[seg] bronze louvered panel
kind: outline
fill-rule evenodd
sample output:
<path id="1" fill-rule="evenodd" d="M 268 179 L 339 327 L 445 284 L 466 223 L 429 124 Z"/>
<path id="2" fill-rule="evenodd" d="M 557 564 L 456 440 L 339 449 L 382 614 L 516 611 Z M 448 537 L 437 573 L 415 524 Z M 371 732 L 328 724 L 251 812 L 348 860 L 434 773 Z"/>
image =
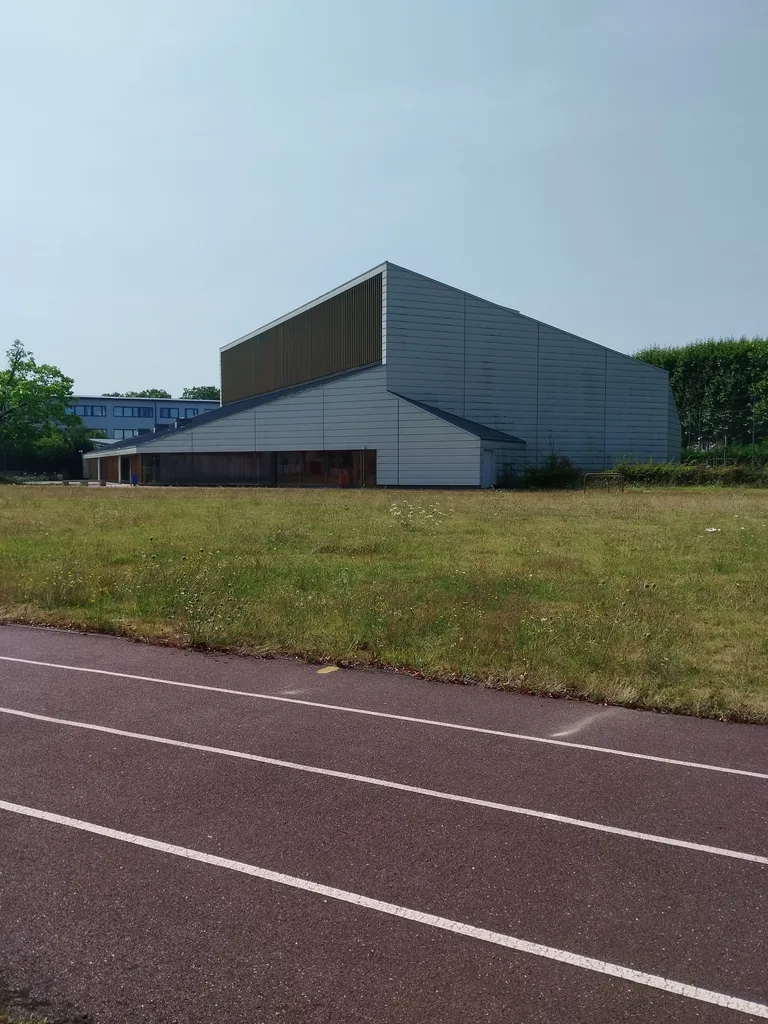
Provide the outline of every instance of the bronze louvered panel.
<path id="1" fill-rule="evenodd" d="M 382 357 L 382 276 L 377 275 L 221 353 L 222 404 L 226 404 L 380 361 Z"/>
<path id="2" fill-rule="evenodd" d="M 225 400 L 232 401 L 245 396 L 240 393 L 244 382 L 252 379 L 254 375 L 254 352 L 246 342 L 221 353 L 221 385 L 222 395 L 236 396 Z"/>

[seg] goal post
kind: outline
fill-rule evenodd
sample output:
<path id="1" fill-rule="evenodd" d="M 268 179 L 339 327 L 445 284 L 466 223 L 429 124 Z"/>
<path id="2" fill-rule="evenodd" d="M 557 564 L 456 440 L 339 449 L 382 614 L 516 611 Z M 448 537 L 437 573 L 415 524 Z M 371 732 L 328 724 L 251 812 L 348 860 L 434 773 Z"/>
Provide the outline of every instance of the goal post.
<path id="1" fill-rule="evenodd" d="M 585 473 L 583 479 L 583 492 L 586 494 L 589 489 L 594 490 L 617 490 L 623 493 L 625 488 L 625 479 L 622 473 L 614 472 L 593 472 L 591 473 Z"/>

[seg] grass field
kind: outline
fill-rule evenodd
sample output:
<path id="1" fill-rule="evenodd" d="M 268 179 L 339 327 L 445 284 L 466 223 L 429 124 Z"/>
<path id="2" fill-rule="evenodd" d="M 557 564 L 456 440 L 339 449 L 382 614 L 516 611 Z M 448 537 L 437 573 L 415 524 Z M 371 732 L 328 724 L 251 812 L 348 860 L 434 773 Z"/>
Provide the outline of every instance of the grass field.
<path id="1" fill-rule="evenodd" d="M 555 493 L 62 488 L 29 486 L 0 489 L 0 618 L 64 624 L 188 644 L 261 653 L 291 653 L 343 662 L 389 664 L 445 679 L 482 680 L 501 687 L 753 721 L 768 721 L 768 495 L 749 490 L 661 490 L 607 494 Z"/>
<path id="2" fill-rule="evenodd" d="M 60 1018 L 57 1022 L 46 1016 L 41 1015 L 37 1011 L 34 1000 L 31 1000 L 28 994 L 12 988 L 0 981 L 0 1024 L 74 1024 L 73 1019 L 68 1022 Z"/>

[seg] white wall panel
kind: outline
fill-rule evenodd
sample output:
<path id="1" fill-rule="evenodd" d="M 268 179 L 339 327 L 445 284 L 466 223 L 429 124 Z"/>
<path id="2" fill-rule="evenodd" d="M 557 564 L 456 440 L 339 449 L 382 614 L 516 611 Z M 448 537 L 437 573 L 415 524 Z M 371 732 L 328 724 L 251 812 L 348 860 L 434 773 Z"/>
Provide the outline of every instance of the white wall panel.
<path id="1" fill-rule="evenodd" d="M 399 475 L 397 483 L 406 486 L 438 486 L 443 485 L 475 487 L 480 485 L 480 459 L 481 443 L 479 438 L 398 398 Z"/>
<path id="2" fill-rule="evenodd" d="M 315 387 L 255 408 L 255 436 L 253 442 L 257 451 L 271 451 L 314 450 L 323 448 L 323 387 Z"/>
<path id="3" fill-rule="evenodd" d="M 199 451 L 204 452 L 233 452 L 254 450 L 254 411 L 250 409 L 186 429 L 177 431 L 171 430 L 162 433 L 138 450 L 142 453 L 150 454 Z"/>
<path id="4" fill-rule="evenodd" d="M 464 332 L 465 300 L 464 293 L 407 271 L 392 264 L 387 265 L 387 388 L 457 415 L 464 416 Z"/>
<path id="5" fill-rule="evenodd" d="M 398 398 L 386 389 L 386 366 L 378 366 L 365 371 L 195 427 L 160 437 L 140 449 L 142 453 L 266 451 L 375 449 L 377 453 L 377 482 L 383 485 L 446 486 L 478 486 L 480 478 L 480 441 L 476 436 Z"/>
<path id="6" fill-rule="evenodd" d="M 377 482 L 381 484 L 397 484 L 397 441 L 396 398 L 386 391 L 386 368 L 381 366 L 324 387 L 324 447 L 329 450 L 372 448 L 377 450 Z"/>

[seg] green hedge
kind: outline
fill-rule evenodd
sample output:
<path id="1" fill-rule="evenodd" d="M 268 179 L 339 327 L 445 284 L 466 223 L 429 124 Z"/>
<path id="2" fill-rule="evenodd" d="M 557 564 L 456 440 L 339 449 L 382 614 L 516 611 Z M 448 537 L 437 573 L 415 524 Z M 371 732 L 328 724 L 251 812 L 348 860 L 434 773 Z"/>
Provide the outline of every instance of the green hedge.
<path id="1" fill-rule="evenodd" d="M 768 338 L 714 338 L 675 348 L 648 348 L 636 353 L 636 358 L 668 370 L 681 421 L 684 444 L 695 444 L 699 438 L 710 441 L 727 439 L 738 444 L 750 444 L 754 433 L 757 438 L 765 437 L 768 430 Z"/>
<path id="2" fill-rule="evenodd" d="M 768 487 L 768 467 L 759 465 L 753 468 L 747 465 L 717 466 L 706 466 L 694 463 L 682 464 L 645 462 L 637 463 L 622 461 L 615 466 L 615 471 L 620 472 L 628 483 L 662 486 L 701 485 L 741 486 L 747 485 Z"/>
<path id="3" fill-rule="evenodd" d="M 709 450 L 702 451 L 692 448 L 683 448 L 681 455 L 681 463 L 695 463 L 715 466 L 722 465 L 743 465 L 752 467 L 768 465 L 768 441 L 761 441 L 752 446 L 752 444 L 719 446 Z"/>

